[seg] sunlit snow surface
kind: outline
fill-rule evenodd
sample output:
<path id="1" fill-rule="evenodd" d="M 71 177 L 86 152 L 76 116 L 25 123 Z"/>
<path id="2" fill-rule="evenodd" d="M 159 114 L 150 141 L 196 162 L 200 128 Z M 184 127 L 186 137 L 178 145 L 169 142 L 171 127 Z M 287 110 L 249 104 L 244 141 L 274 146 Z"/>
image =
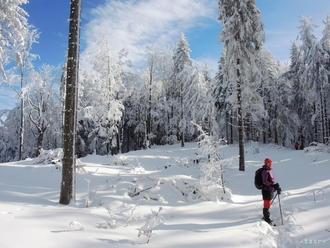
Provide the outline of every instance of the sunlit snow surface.
<path id="1" fill-rule="evenodd" d="M 80 248 L 117 247 L 198 248 L 240 247 L 251 248 L 283 247 L 287 248 L 298 247 L 330 248 L 330 154 L 324 152 L 294 150 L 271 145 L 246 144 L 246 172 L 238 172 L 238 146 L 223 146 L 220 151 L 225 172 L 226 185 L 232 192 L 232 201 L 206 201 L 199 195 L 200 165 L 192 162 L 197 157 L 198 149 L 196 143 L 188 143 L 183 149 L 179 145 L 154 147 L 148 150 L 138 151 L 112 156 L 89 155 L 78 162 L 84 167 L 79 169 L 77 181 L 77 201 L 67 206 L 58 204 L 61 179 L 61 170 L 53 164 L 47 165 L 35 164 L 33 159 L 17 162 L 0 164 L 0 248 L 20 248 L 25 247 L 46 248 Z M 265 156 L 272 159 L 275 178 L 280 184 L 283 190 L 281 201 L 284 225 L 280 226 L 281 222 L 278 199 L 271 208 L 271 216 L 279 226 L 271 227 L 260 219 L 262 215 L 262 199 L 259 191 L 254 188 L 253 179 L 255 170 L 262 165 Z M 142 228 L 149 227 L 149 244 L 147 235 L 137 236 Z M 208 160 L 199 154 L 203 163 Z"/>

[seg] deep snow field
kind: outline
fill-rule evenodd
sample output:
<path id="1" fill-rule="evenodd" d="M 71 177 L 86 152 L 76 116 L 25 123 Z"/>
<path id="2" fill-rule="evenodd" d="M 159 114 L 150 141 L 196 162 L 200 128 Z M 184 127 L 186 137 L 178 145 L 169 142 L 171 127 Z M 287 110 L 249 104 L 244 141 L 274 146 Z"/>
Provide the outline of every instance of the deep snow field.
<path id="1" fill-rule="evenodd" d="M 163 248 L 240 248 L 301 247 L 330 248 L 330 153 L 313 151 L 298 151 L 273 145 L 245 144 L 246 172 L 238 172 L 238 145 L 222 147 L 219 153 L 224 160 L 225 184 L 232 192 L 232 199 L 224 201 L 211 196 L 209 201 L 199 193 L 199 184 L 201 176 L 200 165 L 207 160 L 203 156 L 200 164 L 192 163 L 199 152 L 196 143 L 187 143 L 183 149 L 178 145 L 153 147 L 147 150 L 132 152 L 115 156 L 103 156 L 91 155 L 79 160 L 80 168 L 77 177 L 77 192 L 76 201 L 67 206 L 58 204 L 62 170 L 53 164 L 36 164 L 36 159 L 28 159 L 24 161 L 0 164 L 0 248 L 104 248 L 152 247 Z M 279 226 L 273 228 L 261 220 L 263 203 L 260 192 L 255 188 L 253 183 L 255 170 L 262 165 L 265 157 L 270 157 L 273 161 L 273 172 L 283 191 L 280 198 L 283 214 L 284 226 L 281 222 L 278 198 L 274 202 L 271 209 L 271 216 Z"/>

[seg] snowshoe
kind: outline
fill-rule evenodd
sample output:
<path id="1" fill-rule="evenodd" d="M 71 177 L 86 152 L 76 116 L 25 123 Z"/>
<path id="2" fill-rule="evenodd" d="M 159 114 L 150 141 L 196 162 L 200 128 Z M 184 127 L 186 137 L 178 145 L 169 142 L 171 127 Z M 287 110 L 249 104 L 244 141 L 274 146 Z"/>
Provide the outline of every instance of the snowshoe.
<path id="1" fill-rule="evenodd" d="M 271 219 L 266 220 L 263 216 L 262 219 L 262 220 L 266 222 L 271 226 L 276 226 L 276 222 L 275 224 Z"/>

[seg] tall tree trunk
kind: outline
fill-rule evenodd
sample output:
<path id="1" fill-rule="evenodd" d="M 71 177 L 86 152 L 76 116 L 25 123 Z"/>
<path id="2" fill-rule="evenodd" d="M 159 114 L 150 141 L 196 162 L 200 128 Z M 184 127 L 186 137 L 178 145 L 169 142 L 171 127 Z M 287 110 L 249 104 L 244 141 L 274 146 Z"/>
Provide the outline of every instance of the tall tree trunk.
<path id="1" fill-rule="evenodd" d="M 39 156 L 41 152 L 43 139 L 44 133 L 43 127 L 42 129 L 39 129 L 38 131 L 37 146 L 36 156 L 38 157 Z"/>
<path id="2" fill-rule="evenodd" d="M 170 113 L 167 109 L 166 111 L 167 123 L 165 124 L 167 124 L 165 128 L 166 136 L 167 137 L 166 142 L 168 145 L 169 141 L 170 133 L 169 129 L 170 125 Z"/>
<path id="3" fill-rule="evenodd" d="M 183 84 L 184 83 L 180 82 L 180 107 L 181 111 L 180 109 L 181 113 L 181 126 L 183 123 L 184 114 L 183 111 Z M 181 132 L 181 147 L 184 147 L 184 134 L 185 130 L 181 127 L 180 126 Z"/>
<path id="4" fill-rule="evenodd" d="M 271 140 L 272 136 L 271 124 L 271 120 L 269 117 L 268 124 L 268 140 Z"/>
<path id="5" fill-rule="evenodd" d="M 61 96 L 62 109 L 61 118 L 61 132 L 63 132 L 64 123 L 65 109 L 65 105 L 66 87 L 66 83 L 67 73 L 66 75 L 67 67 L 67 62 L 66 62 L 63 67 L 63 72 L 61 78 L 61 88 L 60 86 Z M 63 138 L 61 141 L 61 145 L 63 148 Z"/>
<path id="6" fill-rule="evenodd" d="M 330 142 L 330 121 L 328 120 L 327 111 L 327 104 L 326 97 L 324 97 L 323 100 L 324 111 L 324 115 L 325 131 L 325 135 L 327 139 L 328 137 L 328 140 L 326 141 Z"/>
<path id="7" fill-rule="evenodd" d="M 264 118 L 262 119 L 263 127 L 262 133 L 263 137 L 263 143 L 266 144 L 266 133 L 265 129 L 266 129 L 265 119 Z"/>
<path id="8" fill-rule="evenodd" d="M 251 122 L 252 122 L 250 118 L 250 115 L 247 115 L 245 123 L 246 123 L 246 137 L 249 142 L 251 139 L 252 128 L 251 125 L 252 125 Z"/>
<path id="9" fill-rule="evenodd" d="M 147 125 L 147 138 L 149 142 L 149 145 L 151 145 L 150 140 L 152 125 L 151 115 L 151 111 L 152 105 L 151 107 L 152 101 L 152 92 L 153 74 L 153 63 L 152 61 L 150 66 L 149 81 L 149 91 L 148 108 Z"/>
<path id="10" fill-rule="evenodd" d="M 238 77 L 237 86 L 237 95 L 238 107 L 237 111 L 238 115 L 238 124 L 239 152 L 239 170 L 241 171 L 245 171 L 245 167 L 244 150 L 243 130 L 243 122 L 242 109 L 241 94 L 241 90 L 240 71 L 240 61 L 241 60 L 237 59 L 237 79 Z"/>
<path id="11" fill-rule="evenodd" d="M 226 118 L 225 116 L 226 124 L 226 139 L 228 143 L 229 141 L 229 115 L 228 111 L 225 111 Z"/>
<path id="12" fill-rule="evenodd" d="M 317 121 L 317 120 L 315 117 L 314 122 L 314 137 L 313 141 L 318 141 L 318 131 L 317 124 L 318 126 Z M 314 101 L 313 107 L 314 115 L 316 114 L 316 105 Z"/>
<path id="13" fill-rule="evenodd" d="M 119 130 L 119 134 L 118 149 L 119 153 L 123 153 L 123 147 L 124 131 L 123 122 L 121 122 L 120 125 Z"/>
<path id="14" fill-rule="evenodd" d="M 127 138 L 127 152 L 131 151 L 130 150 L 130 127 L 127 127 L 127 135 L 128 133 Z"/>
<path id="15" fill-rule="evenodd" d="M 274 115 L 275 120 L 274 135 L 274 140 L 275 144 L 279 144 L 278 137 L 277 123 L 278 119 L 276 118 L 278 118 L 277 114 L 278 116 L 277 111 L 277 107 L 275 106 L 274 114 L 275 116 Z"/>
<path id="16" fill-rule="evenodd" d="M 23 84 L 23 77 L 24 75 L 23 68 L 21 68 L 21 103 L 20 120 L 20 134 L 19 151 L 19 155 L 18 159 L 21 160 L 22 160 L 23 149 L 24 137 L 24 101 Z"/>
<path id="17" fill-rule="evenodd" d="M 68 59 L 67 68 L 66 96 L 65 103 L 65 110 L 63 134 L 63 152 L 64 152 L 62 165 L 62 178 L 60 200 L 60 204 L 69 204 L 72 198 L 73 186 L 74 185 L 73 178 L 75 158 L 75 130 L 76 104 L 76 92 L 78 81 L 79 57 L 80 28 L 80 18 L 81 0 L 71 0 L 70 7 L 70 16 L 69 39 Z"/>
<path id="18" fill-rule="evenodd" d="M 323 98 L 323 87 L 321 87 L 320 96 L 320 103 L 321 119 L 322 135 L 322 142 L 324 143 L 326 142 L 326 138 L 325 117 L 324 113 L 325 111 L 323 103 L 324 103 Z"/>
<path id="19" fill-rule="evenodd" d="M 230 116 L 230 144 L 233 144 L 233 114 L 231 109 Z"/>

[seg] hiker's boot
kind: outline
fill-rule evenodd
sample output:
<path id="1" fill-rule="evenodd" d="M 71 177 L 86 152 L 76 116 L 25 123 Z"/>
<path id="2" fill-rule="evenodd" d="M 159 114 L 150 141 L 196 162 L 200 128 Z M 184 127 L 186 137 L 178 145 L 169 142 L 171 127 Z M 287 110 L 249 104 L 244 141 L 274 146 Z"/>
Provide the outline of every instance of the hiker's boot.
<path id="1" fill-rule="evenodd" d="M 272 224 L 272 219 L 271 221 L 270 216 L 269 209 L 267 208 L 263 208 L 263 214 L 264 218 L 263 218 L 268 224 Z"/>

